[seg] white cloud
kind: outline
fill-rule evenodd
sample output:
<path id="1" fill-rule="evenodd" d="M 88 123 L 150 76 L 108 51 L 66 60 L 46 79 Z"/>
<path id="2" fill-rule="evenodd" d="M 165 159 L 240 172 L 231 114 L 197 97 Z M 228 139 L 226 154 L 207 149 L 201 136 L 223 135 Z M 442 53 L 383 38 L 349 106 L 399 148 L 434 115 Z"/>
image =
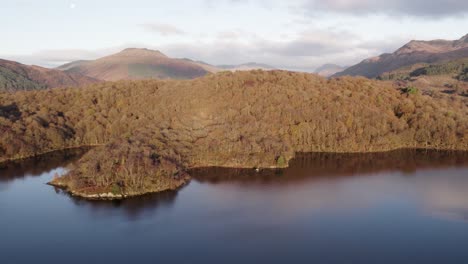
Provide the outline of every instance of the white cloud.
<path id="1" fill-rule="evenodd" d="M 367 42 L 357 35 L 347 31 L 335 29 L 326 29 L 311 28 L 294 34 L 288 34 L 289 37 L 282 39 L 271 39 L 267 37 L 261 37 L 254 33 L 238 29 L 219 32 L 215 34 L 215 38 L 202 39 L 198 40 L 172 42 L 156 46 L 139 43 L 130 43 L 106 49 L 92 50 L 77 49 L 73 50 L 46 50 L 23 56 L 6 56 L 5 58 L 28 64 L 36 64 L 48 67 L 54 67 L 77 60 L 95 59 L 118 52 L 124 48 L 135 47 L 157 49 L 169 56 L 179 58 L 187 58 L 204 61 L 213 65 L 228 64 L 240 64 L 248 62 L 266 63 L 276 67 L 290 70 L 311 71 L 325 63 L 333 63 L 343 65 L 350 65 L 372 56 L 388 51 L 392 51 L 406 42 L 402 41 L 379 41 Z"/>
<path id="2" fill-rule="evenodd" d="M 130 4 L 120 1 L 114 3 L 110 0 L 95 1 L 87 0 L 69 0 L 68 4 L 77 3 L 80 9 L 95 10 L 91 12 L 73 12 L 64 19 L 59 15 L 66 12 L 48 11 L 48 16 L 36 10 L 42 6 L 33 1 L 24 6 L 7 4 L 8 12 L 0 18 L 5 40 L 0 43 L 0 57 L 19 61 L 24 63 L 54 66 L 74 60 L 93 59 L 116 52 L 127 47 L 146 47 L 160 50 L 172 57 L 185 57 L 214 64 L 238 64 L 252 61 L 290 69 L 312 70 L 324 63 L 347 65 L 356 63 L 366 58 L 386 52 L 392 52 L 412 39 L 454 39 L 465 34 L 468 22 L 462 15 L 467 11 L 468 1 L 441 0 L 387 1 L 363 0 L 218 0 L 176 0 L 158 4 L 153 1 L 136 0 Z M 26 8 L 32 14 L 18 23 L 9 23 Z M 21 40 L 25 37 L 42 40 L 33 44 Z M 118 48 L 102 49 L 97 48 L 113 46 L 115 42 Z M 102 23 L 102 13 L 106 13 L 106 23 Z M 139 44 L 128 44 L 128 39 L 134 40 Z M 37 31 L 36 26 L 51 30 Z M 60 7 L 67 9 L 72 6 L 64 4 Z M 440 19 L 425 19 L 430 16 Z M 113 12 L 107 12 L 110 5 Z M 131 15 L 138 12 L 138 17 Z"/>
<path id="3" fill-rule="evenodd" d="M 403 15 L 407 16 L 424 17 L 443 17 L 457 15 L 466 15 L 468 12 L 468 1 L 460 0 L 394 0 L 390 1 L 374 0 L 305 0 L 302 6 L 304 8 L 311 13 L 321 12 L 325 11 L 352 14 L 352 15 L 371 14 Z"/>
<path id="4" fill-rule="evenodd" d="M 164 36 L 175 35 L 184 35 L 187 33 L 173 25 L 161 23 L 147 23 L 141 25 L 144 29 L 148 31 L 153 32 L 160 34 Z"/>

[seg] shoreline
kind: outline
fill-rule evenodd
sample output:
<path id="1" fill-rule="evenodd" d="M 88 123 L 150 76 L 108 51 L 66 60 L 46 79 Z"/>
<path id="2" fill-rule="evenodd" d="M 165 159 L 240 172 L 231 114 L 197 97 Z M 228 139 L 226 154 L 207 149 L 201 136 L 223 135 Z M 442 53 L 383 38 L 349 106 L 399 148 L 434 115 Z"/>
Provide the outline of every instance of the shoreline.
<path id="1" fill-rule="evenodd" d="M 380 150 L 362 151 L 308 151 L 304 152 L 300 151 L 294 153 L 327 153 L 346 154 L 377 153 L 381 153 L 401 150 L 410 149 L 416 150 L 439 151 L 455 151 L 468 152 L 468 149 L 458 148 L 438 148 L 420 147 L 415 146 L 411 147 L 400 147 Z M 107 144 L 97 144 L 93 145 L 86 145 L 49 150 L 32 155 L 15 158 L 0 159 L 0 164 L 11 162 L 21 161 L 22 160 L 33 159 L 56 152 L 66 151 L 70 151 L 88 148 L 91 149 L 97 147 L 104 146 Z M 247 166 L 230 166 L 208 165 L 201 165 L 199 166 L 189 166 L 188 169 L 203 168 L 215 167 L 241 169 L 248 169 L 253 167 Z M 279 169 L 275 166 L 260 168 L 258 169 Z"/>
<path id="2" fill-rule="evenodd" d="M 192 176 L 188 173 L 187 173 L 180 179 L 174 180 L 174 184 L 168 187 L 160 189 L 156 188 L 152 189 L 146 189 L 140 192 L 131 191 L 133 192 L 122 191 L 122 193 L 113 193 L 112 191 L 94 192 L 87 193 L 80 191 L 81 189 L 75 190 L 68 185 L 63 180 L 63 176 L 62 176 L 47 183 L 49 185 L 60 189 L 72 196 L 82 198 L 86 200 L 102 200 L 106 201 L 119 200 L 124 200 L 130 198 L 167 191 L 177 191 L 190 183 Z M 289 167 L 290 162 L 302 153 L 319 153 L 342 154 L 361 154 L 384 153 L 388 153 L 401 150 L 432 151 L 449 152 L 468 152 L 468 150 L 460 149 L 425 148 L 418 148 L 406 147 L 402 148 L 397 148 L 388 150 L 363 152 L 327 152 L 323 151 L 319 152 L 296 152 L 294 156 L 289 160 L 287 161 L 286 166 L 282 167 L 275 166 L 256 168 L 248 166 L 206 166 L 201 165 L 188 167 L 183 172 L 190 172 L 190 170 L 198 169 L 215 168 L 238 169 L 250 169 L 258 171 L 263 170 L 272 170 L 285 169 Z M 88 145 L 88 146 L 68 148 L 59 150 L 45 152 L 45 153 L 27 158 L 17 159 L 0 162 L 0 164 L 8 162 L 15 162 L 27 159 L 39 158 L 41 156 L 45 156 L 51 153 L 70 150 L 76 150 L 95 147 L 101 145 L 93 145 L 95 146 Z"/>
<path id="3" fill-rule="evenodd" d="M 85 148 L 91 149 L 95 147 L 103 146 L 106 144 L 97 144 L 95 145 L 85 145 L 73 147 L 69 147 L 52 150 L 50 150 L 42 152 L 32 155 L 15 158 L 0 159 L 0 165 L 10 162 L 15 162 L 30 159 L 41 158 L 39 157 L 44 156 L 55 152 L 68 151 L 78 150 L 83 149 L 87 149 Z"/>
<path id="4" fill-rule="evenodd" d="M 45 183 L 48 185 L 62 190 L 68 194 L 73 197 L 79 198 L 91 201 L 111 201 L 122 200 L 153 194 L 171 191 L 177 191 L 181 189 L 189 184 L 191 180 L 190 176 L 183 179 L 183 183 L 181 185 L 174 188 L 169 188 L 161 190 L 152 190 L 154 191 L 149 190 L 139 193 L 131 193 L 115 194 L 111 192 L 103 193 L 90 194 L 82 193 L 78 191 L 71 190 L 66 184 L 56 183 L 52 181 Z"/>

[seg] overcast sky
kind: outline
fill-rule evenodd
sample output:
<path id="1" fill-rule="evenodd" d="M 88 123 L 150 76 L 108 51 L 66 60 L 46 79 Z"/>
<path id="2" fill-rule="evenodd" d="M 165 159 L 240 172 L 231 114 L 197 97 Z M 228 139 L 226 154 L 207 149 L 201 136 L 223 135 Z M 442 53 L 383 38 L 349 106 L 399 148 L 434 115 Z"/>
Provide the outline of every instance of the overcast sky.
<path id="1" fill-rule="evenodd" d="M 325 63 L 334 63 L 342 65 L 351 65 L 371 56 L 393 51 L 410 40 L 457 39 L 468 33 L 468 0 L 395 0 L 389 1 L 371 0 L 168 0 L 0 0 L 0 31 L 2 36 L 0 43 L 0 58 L 16 60 L 28 64 L 35 64 L 50 67 L 78 59 L 93 59 L 116 52 L 127 47 L 141 47 L 157 49 L 172 57 L 185 57 L 214 64 L 238 64 L 246 62 L 260 62 L 287 69 L 311 70 Z"/>

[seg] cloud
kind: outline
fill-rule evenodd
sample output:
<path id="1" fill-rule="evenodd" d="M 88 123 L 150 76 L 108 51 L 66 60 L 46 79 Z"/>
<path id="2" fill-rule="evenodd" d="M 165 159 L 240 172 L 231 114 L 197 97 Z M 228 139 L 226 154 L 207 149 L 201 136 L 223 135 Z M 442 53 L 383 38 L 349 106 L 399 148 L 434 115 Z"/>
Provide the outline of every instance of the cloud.
<path id="1" fill-rule="evenodd" d="M 342 13 L 354 15 L 371 14 L 401 15 L 423 17 L 444 17 L 458 15 L 466 15 L 468 12 L 468 1 L 458 0 L 394 0 L 390 1 L 374 0 L 306 0 L 301 6 L 309 13 L 315 14 L 315 13 L 324 11 Z"/>
<path id="2" fill-rule="evenodd" d="M 313 29 L 299 33 L 296 37 L 291 40 L 279 42 L 272 42 L 267 49 L 271 52 L 279 55 L 296 57 L 307 56 L 321 56 L 333 53 L 337 53 L 347 49 L 352 45 L 359 40 L 359 37 L 346 31 L 337 31 Z"/>
<path id="3" fill-rule="evenodd" d="M 341 65 L 350 65 L 359 62 L 368 57 L 379 55 L 380 53 L 392 51 L 404 44 L 405 40 L 397 41 L 393 39 L 369 42 L 350 32 L 336 29 L 325 29 L 311 28 L 311 29 L 291 34 L 287 37 L 274 40 L 267 37 L 261 37 L 255 33 L 237 29 L 219 32 L 215 38 L 209 39 L 179 41 L 157 46 L 146 45 L 139 43 L 131 43 L 106 49 L 92 50 L 47 50 L 24 56 L 10 56 L 5 58 L 28 64 L 35 64 L 48 67 L 55 67 L 76 60 L 95 59 L 118 52 L 125 48 L 134 47 L 142 47 L 160 50 L 168 56 L 178 58 L 187 58 L 204 61 L 213 65 L 238 64 L 249 62 L 265 63 L 282 69 L 306 71 L 311 71 L 325 63 L 333 63 Z"/>
<path id="4" fill-rule="evenodd" d="M 144 29 L 150 32 L 154 32 L 160 34 L 164 36 L 175 35 L 184 35 L 187 33 L 182 30 L 172 25 L 161 23 L 147 23 L 140 26 L 144 28 Z"/>
<path id="5" fill-rule="evenodd" d="M 234 34 L 230 32 L 221 32 L 220 36 L 227 36 L 231 38 L 219 38 L 209 41 L 178 43 L 156 47 L 171 57 L 185 57 L 197 60 L 201 60 L 214 65 L 225 64 L 239 64 L 249 62 L 265 63 L 280 68 L 292 70 L 311 71 L 325 63 L 333 63 L 343 65 L 351 65 L 371 56 L 375 56 L 395 49 L 405 43 L 396 41 L 378 41 L 368 42 L 349 32 L 343 31 L 313 29 L 301 32 L 290 38 L 281 40 L 273 40 L 246 33 L 243 37 L 239 37 L 239 31 Z"/>
<path id="6" fill-rule="evenodd" d="M 15 55 L 0 55 L 0 58 L 19 62 L 24 64 L 31 65 L 37 65 L 45 67 L 53 68 L 72 61 L 83 60 L 92 60 L 114 53 L 118 52 L 129 46 L 140 46 L 142 45 L 130 44 L 119 46 L 110 48 L 93 50 L 77 49 L 49 50 L 42 50 L 31 54 Z"/>

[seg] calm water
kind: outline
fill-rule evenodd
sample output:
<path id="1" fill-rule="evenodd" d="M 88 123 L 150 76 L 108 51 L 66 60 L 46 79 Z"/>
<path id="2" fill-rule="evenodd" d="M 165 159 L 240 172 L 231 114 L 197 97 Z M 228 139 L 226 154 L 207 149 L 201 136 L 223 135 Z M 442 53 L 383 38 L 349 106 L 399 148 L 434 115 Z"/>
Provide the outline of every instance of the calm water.
<path id="1" fill-rule="evenodd" d="M 180 191 L 142 197 L 121 202 L 90 202 L 73 198 L 45 184 L 71 160 L 60 153 L 40 160 L 11 164 L 0 170 L 0 263 L 10 264 L 23 263 L 282 263 L 468 263 L 468 153 L 398 151 L 386 154 L 314 154 L 300 155 L 287 170 L 256 173 L 250 170 L 207 169 L 194 171 L 195 179 Z"/>

